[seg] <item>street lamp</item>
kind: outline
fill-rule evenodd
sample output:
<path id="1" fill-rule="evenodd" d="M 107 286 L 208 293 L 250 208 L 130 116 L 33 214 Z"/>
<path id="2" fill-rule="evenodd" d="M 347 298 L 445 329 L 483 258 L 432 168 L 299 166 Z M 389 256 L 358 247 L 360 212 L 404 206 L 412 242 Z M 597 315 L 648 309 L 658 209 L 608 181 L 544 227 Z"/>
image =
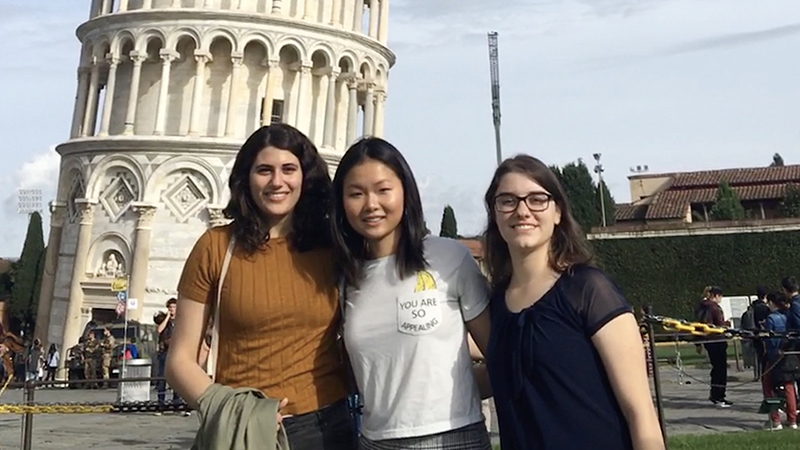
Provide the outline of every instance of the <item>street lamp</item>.
<path id="1" fill-rule="evenodd" d="M 607 224 L 606 219 L 606 213 L 604 203 L 603 180 L 602 176 L 604 169 L 600 161 L 601 157 L 601 153 L 594 153 L 593 157 L 596 162 L 594 168 L 594 172 L 598 174 L 599 182 L 599 191 L 601 210 L 601 226 L 605 228 Z"/>
<path id="2" fill-rule="evenodd" d="M 42 189 L 18 189 L 18 213 L 21 214 L 29 215 L 34 212 L 38 212 L 42 210 Z"/>

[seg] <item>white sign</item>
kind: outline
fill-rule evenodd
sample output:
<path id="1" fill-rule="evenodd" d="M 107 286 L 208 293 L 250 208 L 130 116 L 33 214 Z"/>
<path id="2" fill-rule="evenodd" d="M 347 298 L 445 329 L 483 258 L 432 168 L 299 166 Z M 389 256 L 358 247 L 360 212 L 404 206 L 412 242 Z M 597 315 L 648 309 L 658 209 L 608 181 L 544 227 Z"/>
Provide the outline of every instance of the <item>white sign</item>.
<path id="1" fill-rule="evenodd" d="M 128 298 L 127 303 L 127 308 L 130 310 L 136 310 L 138 307 L 138 300 L 135 298 Z"/>

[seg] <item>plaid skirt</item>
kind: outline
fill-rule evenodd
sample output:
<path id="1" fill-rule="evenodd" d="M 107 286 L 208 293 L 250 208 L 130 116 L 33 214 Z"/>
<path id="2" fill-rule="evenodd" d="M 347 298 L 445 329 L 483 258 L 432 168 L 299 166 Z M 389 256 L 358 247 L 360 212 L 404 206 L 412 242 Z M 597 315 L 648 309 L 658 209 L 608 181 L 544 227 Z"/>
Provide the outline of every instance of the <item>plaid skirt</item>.
<path id="1" fill-rule="evenodd" d="M 437 434 L 426 436 L 373 441 L 361 436 L 359 442 L 359 450 L 492 450 L 490 439 L 484 423 L 480 422 L 462 428 Z"/>

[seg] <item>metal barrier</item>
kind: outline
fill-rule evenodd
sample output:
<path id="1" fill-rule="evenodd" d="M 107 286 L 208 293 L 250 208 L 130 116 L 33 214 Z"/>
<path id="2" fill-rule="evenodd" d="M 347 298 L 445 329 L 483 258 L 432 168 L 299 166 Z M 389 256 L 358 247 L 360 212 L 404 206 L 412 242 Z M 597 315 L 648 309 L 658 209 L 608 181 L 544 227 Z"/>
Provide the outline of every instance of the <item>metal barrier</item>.
<path id="1" fill-rule="evenodd" d="M 110 382 L 108 379 L 75 380 L 37 381 L 28 381 L 24 383 L 12 383 L 9 388 L 22 387 L 24 391 L 23 402 L 18 404 L 0 404 L 0 414 L 13 414 L 22 415 L 22 431 L 20 441 L 20 450 L 30 450 L 32 441 L 33 417 L 37 414 L 85 414 L 184 411 L 189 411 L 188 406 L 184 403 L 176 404 L 172 403 L 162 404 L 149 400 L 149 385 L 155 381 L 165 381 L 164 377 L 129 377 L 112 380 L 120 386 L 125 383 L 136 383 L 140 386 L 147 386 L 148 392 L 148 401 L 123 402 L 119 400 L 114 403 L 61 403 L 35 404 L 35 388 L 40 387 L 93 385 Z"/>

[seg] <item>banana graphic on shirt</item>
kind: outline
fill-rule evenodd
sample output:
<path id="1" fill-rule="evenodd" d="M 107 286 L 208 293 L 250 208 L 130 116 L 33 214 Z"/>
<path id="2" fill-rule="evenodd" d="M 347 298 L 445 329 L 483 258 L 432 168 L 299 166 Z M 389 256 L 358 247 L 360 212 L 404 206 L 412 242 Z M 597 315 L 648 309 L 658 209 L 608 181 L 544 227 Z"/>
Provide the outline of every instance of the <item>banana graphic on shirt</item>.
<path id="1" fill-rule="evenodd" d="M 416 284 L 414 292 L 421 292 L 429 290 L 436 290 L 436 283 L 433 277 L 430 272 L 424 270 L 417 272 L 416 277 Z"/>

